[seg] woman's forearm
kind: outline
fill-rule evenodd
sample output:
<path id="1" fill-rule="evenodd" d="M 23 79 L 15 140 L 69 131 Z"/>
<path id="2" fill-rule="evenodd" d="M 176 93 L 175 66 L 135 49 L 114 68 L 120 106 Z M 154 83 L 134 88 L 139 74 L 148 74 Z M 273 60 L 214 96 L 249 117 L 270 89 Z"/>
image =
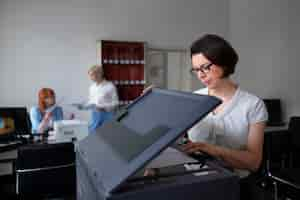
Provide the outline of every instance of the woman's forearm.
<path id="1" fill-rule="evenodd" d="M 230 165 L 230 166 L 234 168 L 245 169 L 252 171 L 256 171 L 259 167 L 261 163 L 262 157 L 262 153 L 260 152 L 251 152 L 248 150 L 238 150 L 230 149 L 218 146 L 207 144 L 205 149 L 204 147 L 204 149 L 208 154 L 212 155 L 221 159 Z"/>
<path id="2" fill-rule="evenodd" d="M 39 125 L 38 128 L 38 133 L 43 133 L 45 130 L 45 128 L 48 122 L 48 119 L 47 121 L 44 117 L 43 119 Z"/>

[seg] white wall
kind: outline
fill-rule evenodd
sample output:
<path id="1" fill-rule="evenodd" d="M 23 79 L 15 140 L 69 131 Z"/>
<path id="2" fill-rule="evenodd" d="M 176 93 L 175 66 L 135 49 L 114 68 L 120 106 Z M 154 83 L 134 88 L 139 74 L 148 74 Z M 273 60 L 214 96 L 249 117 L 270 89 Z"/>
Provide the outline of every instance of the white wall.
<path id="1" fill-rule="evenodd" d="M 80 98 L 86 97 L 89 83 L 86 73 L 88 66 L 96 62 L 96 39 L 118 39 L 147 41 L 152 47 L 187 48 L 193 40 L 205 32 L 214 32 L 220 34 L 229 39 L 239 52 L 240 60 L 235 77 L 242 87 L 263 97 L 280 97 L 283 101 L 287 116 L 300 113 L 300 94 L 298 90 L 300 69 L 298 69 L 298 50 L 300 46 L 300 31 L 297 12 L 300 8 L 300 1 L 263 0 L 230 0 L 225 1 L 211 0 L 105 0 L 54 0 L 50 1 L 42 0 L 0 0 L 0 105 L 23 105 L 30 106 L 36 103 L 36 97 L 38 89 L 45 86 L 54 88 L 57 92 L 58 99 L 65 95 Z M 196 88 L 200 86 L 199 81 L 193 80 L 191 87 Z"/>
<path id="2" fill-rule="evenodd" d="M 180 89 L 183 83 L 182 76 L 182 62 L 181 53 L 179 52 L 171 52 L 167 53 L 167 88 L 170 89 L 177 90 L 175 89 Z M 186 71 L 184 72 L 188 73 L 188 71 Z"/>
<path id="3" fill-rule="evenodd" d="M 118 39 L 148 41 L 150 45 L 155 47 L 182 48 L 188 47 L 193 40 L 205 32 L 214 32 L 227 37 L 228 31 L 228 1 L 209 0 L 92 0 L 0 0 L 0 105 L 23 105 L 30 106 L 36 103 L 38 89 L 45 86 L 55 88 L 59 100 L 61 96 L 86 97 L 89 83 L 87 76 L 88 66 L 96 62 L 96 39 Z"/>
<path id="4" fill-rule="evenodd" d="M 282 98 L 286 119 L 292 115 L 300 115 L 300 102 L 299 104 L 300 94 L 299 90 L 300 80 L 299 76 L 300 72 L 298 58 L 298 53 L 300 46 L 299 37 L 300 33 L 299 16 L 297 12 L 300 8 L 300 1 L 264 0 L 265 1 L 254 0 L 230 0 L 229 15 L 229 33 L 233 46 L 236 47 L 240 55 L 240 62 L 238 65 L 236 77 L 241 86 L 262 97 L 267 98 Z"/>

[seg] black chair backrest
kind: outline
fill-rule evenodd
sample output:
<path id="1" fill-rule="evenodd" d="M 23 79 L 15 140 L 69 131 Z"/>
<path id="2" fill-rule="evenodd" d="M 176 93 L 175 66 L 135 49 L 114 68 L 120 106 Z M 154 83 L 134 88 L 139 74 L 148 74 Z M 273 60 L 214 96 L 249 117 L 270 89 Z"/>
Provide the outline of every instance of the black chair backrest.
<path id="1" fill-rule="evenodd" d="M 281 100 L 279 99 L 263 99 L 264 102 L 269 116 L 268 119 L 267 125 L 270 126 L 280 126 L 284 125 L 283 119 L 282 112 Z"/>
<path id="2" fill-rule="evenodd" d="M 297 149 L 300 150 L 300 116 L 292 116 L 290 119 L 289 123 L 289 127 L 288 128 L 291 135 L 291 144 L 293 149 Z"/>

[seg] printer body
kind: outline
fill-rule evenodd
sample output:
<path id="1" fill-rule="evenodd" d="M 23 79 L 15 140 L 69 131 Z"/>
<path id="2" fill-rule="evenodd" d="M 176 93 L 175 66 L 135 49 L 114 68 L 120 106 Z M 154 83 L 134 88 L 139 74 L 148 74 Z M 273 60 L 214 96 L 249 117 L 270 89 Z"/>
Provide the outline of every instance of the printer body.
<path id="1" fill-rule="evenodd" d="M 84 161 L 83 155 L 76 153 L 77 195 L 77 199 L 80 200 L 154 200 L 165 200 L 169 199 L 176 200 L 199 200 L 203 199 L 216 200 L 238 200 L 240 196 L 239 193 L 239 184 L 237 176 L 225 169 L 215 165 L 212 163 L 206 163 L 210 168 L 207 172 L 203 171 L 202 172 L 178 173 L 178 175 L 171 175 L 168 177 L 161 177 L 150 179 L 146 177 L 131 181 L 130 178 L 126 181 L 115 191 L 108 194 L 104 192 L 106 191 L 102 188 L 102 184 L 97 181 L 97 173 L 94 168 Z M 183 166 L 171 166 L 167 169 L 175 170 L 171 168 L 182 168 L 179 170 L 185 170 Z"/>
<path id="2" fill-rule="evenodd" d="M 86 138 L 79 142 L 76 150 L 77 200 L 154 200 L 164 200 L 168 199 L 177 200 L 187 199 L 191 200 L 202 199 L 219 200 L 223 199 L 230 200 L 239 200 L 239 178 L 232 172 L 213 162 L 199 163 L 181 163 L 176 165 L 166 166 L 159 168 L 159 173 L 152 177 L 144 177 L 143 173 L 146 167 L 160 155 L 190 128 L 221 103 L 219 100 L 213 97 L 174 91 L 165 90 L 154 88 L 149 92 L 140 97 L 115 116 L 115 118 L 99 127 L 94 134 L 90 134 Z M 191 167 L 190 164 L 195 166 Z"/>
<path id="3" fill-rule="evenodd" d="M 53 138 L 50 138 L 50 140 L 52 139 L 56 141 L 54 142 L 76 142 L 81 140 L 87 136 L 88 134 L 88 123 L 84 121 L 76 120 L 61 120 L 59 121 L 55 121 L 54 124 L 54 129 L 52 133 L 53 134 Z"/>

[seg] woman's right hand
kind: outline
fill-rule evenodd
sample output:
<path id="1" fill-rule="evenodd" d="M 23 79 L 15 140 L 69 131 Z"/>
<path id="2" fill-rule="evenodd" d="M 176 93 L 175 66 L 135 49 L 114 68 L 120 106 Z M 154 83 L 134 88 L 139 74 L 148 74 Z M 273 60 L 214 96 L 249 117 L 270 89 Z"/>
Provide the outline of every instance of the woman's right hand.
<path id="1" fill-rule="evenodd" d="M 45 129 L 45 128 L 49 122 L 51 118 L 52 114 L 51 112 L 46 112 L 40 124 L 39 123 L 38 132 L 40 133 L 44 133 Z"/>
<path id="2" fill-rule="evenodd" d="M 45 117 L 44 115 L 44 119 L 47 123 L 49 121 L 52 115 L 52 113 L 50 112 L 46 112 Z"/>
<path id="3" fill-rule="evenodd" d="M 154 87 L 155 89 L 155 85 L 152 85 L 151 83 L 151 85 L 147 87 L 143 90 L 142 95 L 147 94 L 145 93 L 150 92 Z"/>
<path id="4" fill-rule="evenodd" d="M 148 168 L 146 169 L 145 170 L 143 176 L 148 177 L 153 177 L 158 174 L 157 173 L 156 171 L 158 170 L 153 168 Z"/>

